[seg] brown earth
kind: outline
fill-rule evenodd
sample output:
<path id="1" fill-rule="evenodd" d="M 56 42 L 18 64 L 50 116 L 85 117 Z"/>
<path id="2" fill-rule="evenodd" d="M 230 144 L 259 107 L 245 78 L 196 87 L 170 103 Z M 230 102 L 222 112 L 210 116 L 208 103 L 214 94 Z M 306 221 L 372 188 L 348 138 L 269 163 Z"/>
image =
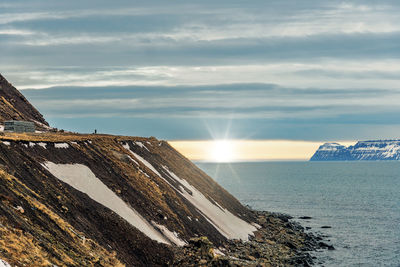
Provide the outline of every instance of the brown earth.
<path id="1" fill-rule="evenodd" d="M 319 247 L 315 237 L 305 234 L 302 228 L 288 221 L 286 217 L 249 210 L 190 161 L 165 142 L 150 138 L 104 135 L 88 135 L 66 132 L 45 132 L 41 133 L 0 133 L 0 258 L 15 266 L 206 266 L 306 266 L 313 261 L 305 251 Z M 98 179 L 149 222 L 165 226 L 170 232 L 175 232 L 180 239 L 188 242 L 188 246 L 178 247 L 159 243 L 149 238 L 114 212 L 52 175 L 42 164 L 48 161 L 58 164 L 81 164 L 87 166 Z M 250 241 L 227 240 L 198 209 L 178 192 L 179 183 L 165 170 L 164 166 L 198 190 L 211 202 L 215 203 L 247 222 L 257 222 L 261 227 Z M 40 130 L 46 129 L 48 125 L 41 114 L 9 83 L 0 74 L 0 122 L 11 119 L 34 121 Z M 129 150 L 146 159 L 162 175 L 163 179 L 136 158 L 136 165 L 132 160 L 133 156 Z M 67 143 L 67 148 L 56 148 L 56 143 Z M 225 255 L 214 255 L 217 247 Z M 139 146 L 137 142 L 145 143 L 146 149 Z"/>
<path id="2" fill-rule="evenodd" d="M 77 163 L 87 165 L 96 176 L 122 199 L 136 210 L 148 221 L 152 221 L 165 226 L 170 230 L 178 233 L 181 239 L 188 240 L 194 236 L 208 236 L 215 244 L 221 244 L 226 240 L 202 215 L 193 205 L 175 191 L 163 180 L 142 164 L 138 166 L 125 159 L 130 154 L 122 147 L 121 143 L 127 143 L 133 151 L 145 158 L 161 173 L 166 173 L 160 166 L 164 165 L 181 177 L 197 187 L 204 195 L 210 197 L 235 214 L 250 222 L 253 215 L 234 198 L 188 160 L 177 152 L 165 142 L 154 139 L 68 134 L 19 134 L 7 133 L 0 140 L 0 169 L 9 177 L 13 177 L 11 181 L 3 179 L 0 184 L 1 193 L 5 201 L 0 204 L 2 208 L 0 216 L 13 229 L 18 229 L 37 242 L 50 255 L 56 255 L 61 248 L 52 248 L 51 243 L 61 244 L 59 247 L 71 249 L 70 238 L 66 232 L 60 230 L 58 226 L 39 215 L 32 202 L 37 201 L 75 229 L 110 253 L 117 252 L 116 257 L 123 263 L 129 266 L 138 265 L 161 265 L 172 261 L 173 255 L 171 249 L 150 239 L 113 212 L 91 199 L 86 195 L 57 179 L 42 166 L 41 162 L 50 161 L 56 163 Z M 149 142 L 151 150 L 147 151 L 133 144 L 133 141 Z M 61 149 L 54 146 L 55 139 L 69 143 L 69 148 Z M 16 189 L 21 194 L 22 188 L 29 197 L 29 201 L 15 194 Z M 36 145 L 37 141 L 46 142 L 46 148 Z M 10 261 L 16 261 L 19 257 L 16 253 Z M 23 208 L 25 213 L 20 213 L 15 207 Z M 10 191 L 11 184 L 17 188 Z M 45 236 L 50 233 L 52 240 Z M 7 258 L 11 255 L 0 253 Z M 138 169 L 144 170 L 148 177 Z M 10 142 L 10 146 L 3 142 Z M 61 254 L 67 252 L 61 250 Z M 63 259 L 59 255 L 58 260 Z"/>
<path id="3" fill-rule="evenodd" d="M 39 129 L 44 127 L 42 126 L 48 126 L 48 124 L 43 117 L 37 110 L 36 108 L 32 106 L 22 94 L 10 83 L 0 74 L 0 122 L 8 120 L 19 120 L 32 121 L 36 123 Z"/>
<path id="4" fill-rule="evenodd" d="M 46 161 L 65 164 L 72 163 L 84 164 L 106 185 L 147 220 L 166 226 L 171 231 L 175 231 L 182 240 L 188 241 L 194 237 L 206 236 L 214 246 L 233 252 L 227 255 L 228 259 L 238 258 L 243 266 L 250 264 L 252 259 L 251 244 L 264 244 L 257 247 L 262 258 L 255 258 L 253 262 L 279 262 L 285 265 L 298 256 L 297 249 L 306 246 L 307 240 L 302 230 L 284 228 L 280 218 L 269 217 L 250 210 L 242 205 L 216 182 L 170 146 L 167 142 L 149 138 L 97 135 L 84 135 L 65 133 L 27 134 L 6 133 L 0 139 L 0 231 L 7 233 L 0 236 L 0 257 L 10 262 L 22 264 L 24 260 L 37 262 L 38 266 L 44 262 L 50 262 L 59 266 L 74 266 L 96 264 L 96 266 L 113 266 L 121 263 L 127 266 L 137 266 L 186 265 L 182 259 L 189 255 L 185 249 L 178 249 L 153 241 L 112 211 L 93 200 L 86 195 L 54 177 L 40 164 Z M 130 149 L 151 163 L 163 176 L 168 177 L 161 166 L 166 166 L 180 177 L 186 180 L 209 198 L 244 220 L 258 222 L 262 227 L 251 242 L 229 241 L 216 230 L 192 204 L 179 194 L 165 181 L 141 163 L 137 165 L 127 158 L 132 155 L 122 145 L 128 144 Z M 69 148 L 55 148 L 57 141 L 68 143 Z M 133 142 L 144 142 L 149 150 L 141 148 Z M 249 257 L 241 256 L 245 247 Z M 38 142 L 46 143 L 46 148 L 39 146 Z M 38 255 L 25 253 L 32 249 Z M 20 243 L 13 241 L 19 236 Z M 174 180 L 170 179 L 169 183 L 174 184 Z M 81 244 L 86 244 L 91 250 Z"/>

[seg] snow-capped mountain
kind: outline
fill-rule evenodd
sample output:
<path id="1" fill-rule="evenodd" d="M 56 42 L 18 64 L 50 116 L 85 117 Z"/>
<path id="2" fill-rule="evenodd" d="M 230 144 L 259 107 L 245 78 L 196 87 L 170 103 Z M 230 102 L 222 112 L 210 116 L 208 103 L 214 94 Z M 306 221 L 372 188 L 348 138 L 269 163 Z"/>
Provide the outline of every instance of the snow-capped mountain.
<path id="1" fill-rule="evenodd" d="M 344 161 L 367 160 L 400 160 L 400 140 L 374 140 L 370 141 L 359 141 L 353 146 L 346 147 L 337 143 L 326 143 L 320 146 L 319 148 L 311 158 L 310 161 Z"/>

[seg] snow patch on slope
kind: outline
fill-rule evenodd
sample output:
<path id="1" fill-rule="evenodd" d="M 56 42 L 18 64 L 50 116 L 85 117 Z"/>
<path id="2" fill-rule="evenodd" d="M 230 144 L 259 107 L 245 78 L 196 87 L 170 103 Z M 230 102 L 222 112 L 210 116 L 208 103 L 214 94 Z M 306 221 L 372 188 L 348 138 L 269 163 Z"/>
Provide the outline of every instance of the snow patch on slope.
<path id="1" fill-rule="evenodd" d="M 160 177 L 162 177 L 160 173 L 147 161 L 143 158 L 134 152 L 130 150 L 130 148 L 128 144 L 126 144 L 122 146 L 129 151 L 129 152 L 135 156 L 135 158 L 142 162 L 145 166 L 151 170 Z"/>
<path id="2" fill-rule="evenodd" d="M 389 158 L 393 157 L 398 154 L 399 154 L 400 150 L 400 146 L 396 144 L 391 144 L 387 146 L 386 147 L 386 151 L 382 153 L 382 156 L 386 157 L 384 158 Z"/>
<path id="3" fill-rule="evenodd" d="M 398 141 L 387 141 L 377 142 L 371 141 L 367 141 L 365 142 L 359 142 L 356 147 L 354 147 L 353 151 L 356 152 L 363 151 L 361 152 L 366 154 L 364 155 L 363 155 L 361 159 L 362 159 L 369 154 L 374 155 L 374 153 L 377 157 L 385 159 L 386 158 L 393 158 L 397 156 L 397 159 L 400 151 L 400 142 Z"/>
<path id="4" fill-rule="evenodd" d="M 11 265 L 7 262 L 1 259 L 0 260 L 0 267 L 11 267 Z"/>
<path id="5" fill-rule="evenodd" d="M 148 168 L 152 171 L 158 176 L 161 178 L 169 185 L 177 191 L 178 191 L 175 187 L 166 180 L 154 167 L 154 166 L 142 157 L 137 154 L 131 150 L 128 144 L 126 144 L 122 146 L 126 149 Z M 142 171 L 148 178 L 149 176 L 149 175 Z"/>
<path id="6" fill-rule="evenodd" d="M 136 164 L 137 165 L 139 165 L 139 163 L 131 157 L 128 155 L 127 156 L 129 159 L 130 160 Z"/>
<path id="7" fill-rule="evenodd" d="M 344 146 L 337 143 L 326 143 L 322 145 L 321 145 L 318 150 L 321 151 L 335 151 L 340 149 L 344 149 L 345 148 Z"/>
<path id="8" fill-rule="evenodd" d="M 191 191 L 191 194 L 184 190 L 179 193 L 183 196 L 197 208 L 212 225 L 224 236 L 229 239 L 237 239 L 248 240 L 248 236 L 254 234 L 252 233 L 258 229 L 256 227 L 250 224 L 239 218 L 226 209 L 222 207 L 218 204 L 217 206 L 209 200 L 199 191 L 185 180 L 180 178 L 171 171 L 165 166 L 162 166 L 174 180 L 175 180 Z"/>
<path id="9" fill-rule="evenodd" d="M 150 222 L 161 231 L 165 237 L 166 237 L 173 243 L 178 246 L 183 246 L 187 244 L 188 243 L 184 241 L 179 238 L 177 233 L 175 231 L 173 232 L 169 231 L 167 227 L 163 225 L 157 224 L 156 222 L 152 221 Z"/>
<path id="10" fill-rule="evenodd" d="M 11 265 L 9 264 L 7 264 L 9 263 L 4 260 L 0 259 L 0 267 L 11 267 Z"/>
<path id="11" fill-rule="evenodd" d="M 29 142 L 29 147 L 33 147 L 37 145 L 43 147 L 45 149 L 46 149 L 46 145 L 48 144 L 41 142 L 37 143 L 33 142 Z"/>
<path id="12" fill-rule="evenodd" d="M 217 206 L 209 200 L 199 191 L 185 180 L 180 178 L 171 171 L 166 166 L 162 166 L 165 171 L 180 185 L 178 189 L 172 185 L 169 181 L 158 172 L 152 164 L 131 150 L 128 144 L 122 146 L 129 151 L 132 155 L 162 179 L 185 198 L 200 211 L 207 221 L 211 224 L 224 236 L 229 239 L 237 239 L 248 240 L 249 235 L 253 235 L 253 232 L 257 230 L 256 227 L 239 218 L 226 209 L 225 209 L 217 203 Z"/>
<path id="13" fill-rule="evenodd" d="M 51 172 L 55 177 L 84 193 L 97 202 L 110 209 L 116 213 L 139 230 L 152 239 L 162 243 L 170 244 L 170 242 L 148 223 L 138 212 L 128 205 L 122 200 L 111 190 L 95 176 L 93 172 L 86 166 L 81 164 L 56 164 L 52 162 L 46 162 L 42 165 Z"/>
<path id="14" fill-rule="evenodd" d="M 36 144 L 44 148 L 45 149 L 46 149 L 46 145 L 48 144 L 41 142 L 40 142 Z"/>
<path id="15" fill-rule="evenodd" d="M 149 150 L 142 142 L 138 141 L 137 141 L 133 143 L 135 143 L 135 144 L 142 148 L 146 149 L 148 152 Z"/>
<path id="16" fill-rule="evenodd" d="M 69 144 L 65 143 L 56 143 L 54 144 L 55 148 L 69 148 Z"/>

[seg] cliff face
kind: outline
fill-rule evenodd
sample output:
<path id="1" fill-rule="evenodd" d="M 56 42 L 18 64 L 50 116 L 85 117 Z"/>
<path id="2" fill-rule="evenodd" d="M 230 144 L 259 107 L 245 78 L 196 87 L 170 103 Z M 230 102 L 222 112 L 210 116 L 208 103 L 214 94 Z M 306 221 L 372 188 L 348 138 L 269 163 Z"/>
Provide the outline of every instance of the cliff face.
<path id="1" fill-rule="evenodd" d="M 310 161 L 342 161 L 349 160 L 349 158 L 351 158 L 350 152 L 348 151 L 346 147 L 336 143 L 326 143 L 322 145 L 321 145 L 311 158 Z"/>
<path id="2" fill-rule="evenodd" d="M 8 252 L 2 255 L 9 263 L 17 263 L 21 256 L 21 251 L 31 251 L 33 246 L 39 255 L 57 266 L 62 262 L 73 262 L 78 265 L 86 265 L 96 259 L 105 263 L 115 261 L 112 265 L 122 263 L 129 266 L 138 265 L 160 265 L 171 261 L 173 256 L 169 245 L 180 246 L 186 244 L 191 237 L 206 236 L 215 244 L 219 244 L 228 239 L 247 239 L 257 228 L 252 225 L 253 215 L 234 198 L 204 173 L 165 142 L 154 139 L 107 136 L 95 136 L 59 134 L 19 135 L 8 133 L 0 142 L 0 230 L 16 236 L 15 239 L 31 241 L 20 244 L 19 252 L 11 248 L 16 244 L 9 244 L 4 235 L 0 237 L 3 249 Z M 95 248 L 90 260 L 83 245 Z M 44 257 L 42 252 L 48 253 L 49 257 Z"/>
<path id="3" fill-rule="evenodd" d="M 310 161 L 344 161 L 367 160 L 400 160 L 400 140 L 377 140 L 373 141 L 359 141 L 356 145 L 347 147 L 340 145 L 336 143 L 326 143 L 319 148 L 311 158 Z"/>
<path id="4" fill-rule="evenodd" d="M 39 127 L 43 127 L 48 126 L 48 124 L 43 117 L 26 99 L 17 89 L 13 86 L 0 74 L 0 122 L 3 122 L 7 120 L 19 120 L 32 121 L 36 123 Z"/>

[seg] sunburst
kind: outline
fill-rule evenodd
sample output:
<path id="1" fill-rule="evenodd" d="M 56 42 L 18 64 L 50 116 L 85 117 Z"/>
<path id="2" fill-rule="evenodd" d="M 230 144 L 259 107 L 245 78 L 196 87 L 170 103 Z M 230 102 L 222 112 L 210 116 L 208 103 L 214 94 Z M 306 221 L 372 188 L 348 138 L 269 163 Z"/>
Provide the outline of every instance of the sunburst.
<path id="1" fill-rule="evenodd" d="M 230 162 L 234 161 L 236 157 L 235 152 L 234 146 L 234 142 L 227 140 L 214 140 L 212 146 L 210 153 L 210 157 L 212 161 L 219 162 Z"/>

